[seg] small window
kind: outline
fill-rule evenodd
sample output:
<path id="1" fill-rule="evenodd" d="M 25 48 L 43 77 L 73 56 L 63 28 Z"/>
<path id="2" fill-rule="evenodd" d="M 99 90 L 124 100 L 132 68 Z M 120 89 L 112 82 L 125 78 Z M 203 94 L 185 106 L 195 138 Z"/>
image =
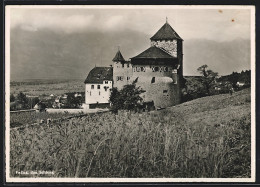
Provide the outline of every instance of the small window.
<path id="1" fill-rule="evenodd" d="M 128 62 L 127 67 L 128 69 L 130 66 Z"/>
<path id="2" fill-rule="evenodd" d="M 100 96 L 100 92 L 99 90 L 99 94 Z"/>
<path id="3" fill-rule="evenodd" d="M 123 81 L 123 77 L 121 76 L 117 76 L 117 81 Z"/>
<path id="4" fill-rule="evenodd" d="M 107 91 L 109 87 L 108 86 L 104 86 L 105 91 Z"/>
<path id="5" fill-rule="evenodd" d="M 164 96 L 168 96 L 168 90 L 163 90 L 163 94 Z"/>
<path id="6" fill-rule="evenodd" d="M 108 84 L 108 81 L 105 81 L 105 84 Z"/>
<path id="7" fill-rule="evenodd" d="M 168 67 L 164 67 L 164 71 L 167 72 L 168 72 Z"/>
<path id="8" fill-rule="evenodd" d="M 173 80 L 174 84 L 177 84 L 177 70 L 175 68 L 172 72 L 173 76 Z"/>
<path id="9" fill-rule="evenodd" d="M 130 80 L 130 77 L 127 77 L 127 80 Z"/>
<path id="10" fill-rule="evenodd" d="M 91 85 L 91 89 L 94 89 L 94 85 Z"/>
<path id="11" fill-rule="evenodd" d="M 97 89 L 100 89 L 100 85 L 97 85 Z"/>
<path id="12" fill-rule="evenodd" d="M 159 71 L 159 67 L 152 67 L 152 71 L 154 72 L 158 72 Z"/>
<path id="13" fill-rule="evenodd" d="M 152 77 L 151 83 L 155 83 L 155 77 Z"/>
<path id="14" fill-rule="evenodd" d="M 91 90 L 90 92 L 90 97 L 91 95 Z"/>
<path id="15" fill-rule="evenodd" d="M 122 68 L 124 68 L 124 64 L 122 64 Z"/>

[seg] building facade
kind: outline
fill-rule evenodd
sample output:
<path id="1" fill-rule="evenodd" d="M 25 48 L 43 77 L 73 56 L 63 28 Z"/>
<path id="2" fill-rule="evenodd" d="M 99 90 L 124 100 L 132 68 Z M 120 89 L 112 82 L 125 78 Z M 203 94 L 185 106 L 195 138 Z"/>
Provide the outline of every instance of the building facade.
<path id="1" fill-rule="evenodd" d="M 141 53 L 127 61 L 124 58 L 120 51 L 118 51 L 113 59 L 113 71 L 111 86 L 116 87 L 120 90 L 124 85 L 132 83 L 137 78 L 137 86 L 140 86 L 145 92 L 141 96 L 145 102 L 149 102 L 153 101 L 156 108 L 163 108 L 181 103 L 181 88 L 183 77 L 183 40 L 167 22 L 150 38 L 150 47 Z M 88 98 L 92 83 L 88 85 L 86 83 L 86 103 L 96 102 L 98 100 Z M 105 101 L 110 100 L 106 98 L 111 94 L 107 92 Z M 99 92 L 95 92 L 96 95 Z"/>
<path id="2" fill-rule="evenodd" d="M 100 107 L 104 108 L 105 107 L 109 107 L 110 105 L 109 100 L 111 91 L 113 84 L 113 68 L 111 67 L 94 67 L 89 73 L 84 83 L 85 83 L 85 100 L 86 108 L 88 109 Z"/>

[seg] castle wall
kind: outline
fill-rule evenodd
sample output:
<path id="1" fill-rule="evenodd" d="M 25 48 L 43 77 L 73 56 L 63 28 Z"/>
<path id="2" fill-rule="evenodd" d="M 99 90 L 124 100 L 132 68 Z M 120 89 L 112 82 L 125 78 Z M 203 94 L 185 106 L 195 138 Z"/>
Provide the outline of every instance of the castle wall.
<path id="1" fill-rule="evenodd" d="M 143 90 L 147 91 L 141 95 L 144 100 L 144 101 L 148 102 L 149 101 L 154 101 L 155 107 L 159 108 L 162 107 L 166 107 L 175 105 L 180 103 L 181 101 L 180 82 L 180 76 L 177 72 L 177 70 L 170 66 L 155 66 L 145 65 L 147 66 L 141 65 L 134 65 L 133 68 L 133 79 L 139 78 L 138 79 L 137 86 L 140 86 Z M 155 71 L 154 67 L 158 67 L 159 71 Z M 140 68 L 143 67 L 142 69 Z"/>
<path id="2" fill-rule="evenodd" d="M 115 62 L 114 65 L 113 71 L 113 75 L 114 87 L 117 87 L 119 90 L 123 88 L 124 85 L 130 84 L 135 80 L 131 77 L 133 76 L 132 65 L 129 63 L 123 63 L 123 64 L 120 62 Z"/>
<path id="3" fill-rule="evenodd" d="M 86 104 L 101 103 L 109 103 L 109 98 L 111 93 L 110 89 L 112 89 L 112 81 L 103 81 L 103 84 L 89 84 L 85 84 L 85 102 Z M 98 89 L 98 85 L 100 86 L 100 89 Z"/>
<path id="4" fill-rule="evenodd" d="M 143 98 L 145 102 L 152 101 L 154 101 L 154 104 L 156 108 L 162 108 L 172 106 L 180 103 L 181 102 L 179 84 L 175 84 L 175 82 L 173 82 L 172 78 L 168 77 L 157 77 L 156 76 L 154 84 L 149 81 L 151 80 L 146 77 L 139 77 L 138 79 L 137 86 L 139 86 L 144 90 L 147 92 L 143 93 L 142 93 L 141 97 Z M 178 78 L 177 76 L 177 80 L 178 82 Z"/>

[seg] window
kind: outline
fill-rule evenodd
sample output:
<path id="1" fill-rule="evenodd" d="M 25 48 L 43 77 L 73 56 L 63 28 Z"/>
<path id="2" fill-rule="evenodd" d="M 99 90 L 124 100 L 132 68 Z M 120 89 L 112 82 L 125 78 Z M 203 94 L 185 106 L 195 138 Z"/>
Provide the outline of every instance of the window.
<path id="1" fill-rule="evenodd" d="M 177 84 L 177 70 L 175 68 L 172 72 L 173 80 L 174 84 Z"/>
<path id="2" fill-rule="evenodd" d="M 108 81 L 105 81 L 105 84 L 108 84 Z"/>
<path id="3" fill-rule="evenodd" d="M 122 68 L 124 68 L 124 64 L 122 62 Z"/>
<path id="4" fill-rule="evenodd" d="M 121 76 L 117 76 L 117 81 L 123 81 L 123 77 Z"/>
<path id="5" fill-rule="evenodd" d="M 145 72 L 146 68 L 145 70 L 145 67 L 136 67 L 136 71 L 139 72 Z"/>
<path id="6" fill-rule="evenodd" d="M 164 71 L 167 72 L 168 72 L 168 67 L 164 67 Z"/>
<path id="7" fill-rule="evenodd" d="M 130 66 L 128 62 L 127 67 L 128 69 Z"/>
<path id="8" fill-rule="evenodd" d="M 104 86 L 105 91 L 107 91 L 109 87 L 108 86 Z"/>
<path id="9" fill-rule="evenodd" d="M 130 77 L 127 77 L 127 80 L 130 80 Z"/>
<path id="10" fill-rule="evenodd" d="M 168 96 L 168 90 L 163 90 L 163 94 L 164 96 Z"/>
<path id="11" fill-rule="evenodd" d="M 155 77 L 152 77 L 151 83 L 155 83 Z"/>
<path id="12" fill-rule="evenodd" d="M 99 90 L 99 94 L 100 96 L 100 92 Z"/>
<path id="13" fill-rule="evenodd" d="M 100 89 L 100 85 L 97 85 L 97 89 Z"/>
<path id="14" fill-rule="evenodd" d="M 91 90 L 90 92 L 90 97 L 91 95 Z"/>
<path id="15" fill-rule="evenodd" d="M 159 71 L 159 67 L 152 67 L 152 72 L 158 72 Z"/>
<path id="16" fill-rule="evenodd" d="M 94 85 L 91 85 L 91 89 L 94 89 Z"/>

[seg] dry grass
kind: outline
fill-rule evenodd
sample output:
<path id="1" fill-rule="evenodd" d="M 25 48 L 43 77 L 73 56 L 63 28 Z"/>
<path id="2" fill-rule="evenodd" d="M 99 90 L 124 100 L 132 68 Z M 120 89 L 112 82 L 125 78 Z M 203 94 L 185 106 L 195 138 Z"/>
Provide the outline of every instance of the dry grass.
<path id="1" fill-rule="evenodd" d="M 250 177 L 250 131 L 251 127 L 250 116 L 250 102 L 246 101 L 250 94 L 250 90 L 244 90 L 230 96 L 226 94 L 202 98 L 195 100 L 164 110 L 141 114 L 121 112 L 117 115 L 107 113 L 89 116 L 78 119 L 74 118 L 61 124 L 53 124 L 41 126 L 28 127 L 20 131 L 11 129 L 11 176 L 16 176 L 15 171 L 41 170 L 54 171 L 53 177 L 179 177 L 183 178 L 188 177 Z"/>

